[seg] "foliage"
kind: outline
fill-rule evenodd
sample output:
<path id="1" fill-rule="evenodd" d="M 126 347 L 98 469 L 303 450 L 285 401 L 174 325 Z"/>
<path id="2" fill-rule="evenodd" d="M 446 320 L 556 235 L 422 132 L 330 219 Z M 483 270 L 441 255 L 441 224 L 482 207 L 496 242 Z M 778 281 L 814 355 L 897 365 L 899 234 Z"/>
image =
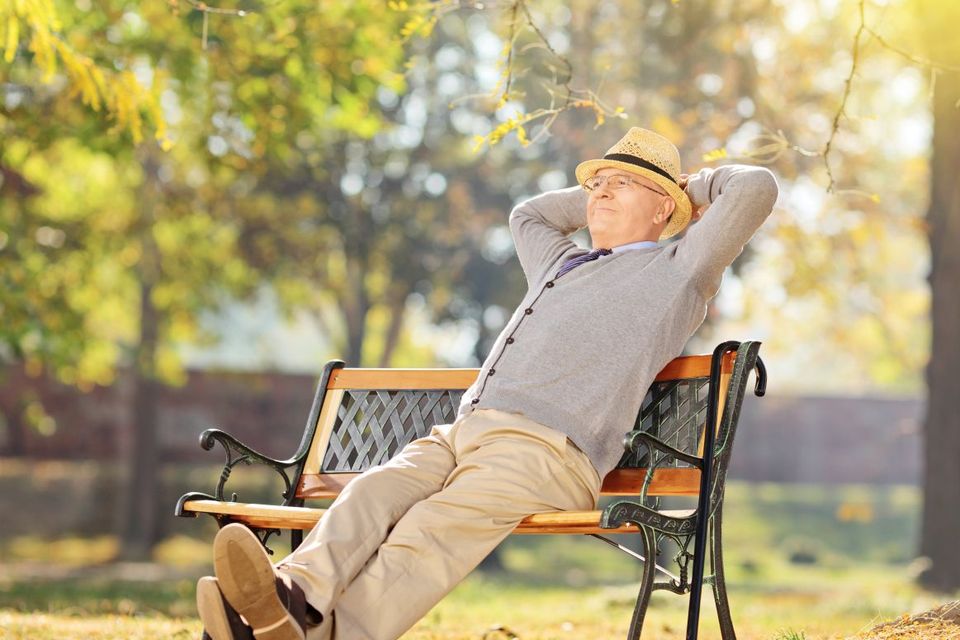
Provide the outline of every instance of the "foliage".
<path id="1" fill-rule="evenodd" d="M 480 245 L 461 239 L 436 252 L 439 263 L 461 265 L 449 271 L 402 267 L 399 256 L 431 251 L 414 243 L 427 229 L 450 224 L 449 230 L 476 228 L 436 216 L 455 206 L 467 217 L 482 188 L 500 190 L 499 208 L 531 189 L 519 183 L 478 185 L 459 177 L 483 165 L 490 176 L 519 172 L 530 182 L 556 169 L 568 175 L 577 158 L 599 152 L 618 134 L 588 135 L 604 116 L 631 114 L 631 124 L 647 123 L 679 142 L 688 167 L 727 158 L 772 162 L 789 185 L 797 181 L 798 197 L 784 198 L 788 210 L 755 245 L 763 255 L 747 275 L 755 292 L 731 316 L 747 319 L 776 310 L 768 326 L 791 326 L 774 334 L 768 348 L 779 353 L 796 352 L 782 336 L 830 336 L 817 344 L 855 344 L 834 379 L 861 379 L 879 387 L 910 388 L 919 385 L 926 334 L 921 322 L 929 298 L 915 284 L 923 265 L 918 216 L 907 213 L 918 199 L 910 185 L 926 179 L 922 154 L 876 154 L 875 138 L 890 122 L 915 120 L 924 82 L 893 49 L 914 50 L 906 17 L 921 14 L 908 5 L 825 8 L 835 19 L 812 22 L 817 3 L 724 6 L 661 2 L 628 6 L 514 2 L 498 13 L 455 3 L 393 3 L 386 13 L 375 3 L 334 3 L 321 13 L 301 4 L 266 9 L 249 3 L 243 17 L 210 15 L 190 3 L 129 10 L 118 5 L 100 15 L 68 7 L 19 2 L 16 7 L 45 7 L 56 32 L 99 64 L 115 59 L 144 78 L 166 77 L 167 111 L 173 124 L 165 137 L 184 146 L 195 167 L 176 172 L 199 186 L 179 185 L 236 235 L 240 257 L 278 284 L 290 309 L 307 306 L 341 353 L 359 360 L 359 342 L 373 334 L 363 359 L 390 360 L 387 319 L 405 311 L 405 298 L 428 282 L 435 318 L 478 323 L 479 314 L 449 308 L 448 281 L 465 293 L 482 288 L 457 276 Z M 871 38 L 860 41 L 860 62 L 839 134 L 831 126 L 847 71 L 851 30 L 864 15 Z M 422 182 L 409 173 L 379 184 L 389 163 L 392 172 L 417 170 L 446 181 L 445 191 L 422 202 Z M 42 128 L 19 109 L 9 113 L 26 140 L 42 140 L 76 128 Z M 514 131 L 519 135 L 502 152 L 470 157 L 456 136 L 493 143 Z M 828 137 L 842 161 L 834 177 L 826 175 L 821 153 Z M 9 73 L 24 79 L 43 65 L 24 66 L 29 48 L 22 43 Z M 348 168 L 350 140 L 378 136 Z M 892 74 L 908 89 L 891 109 L 886 91 Z M 411 208 L 436 201 L 435 212 L 408 226 Z M 364 232 L 371 237 L 373 262 L 352 250 Z M 22 298 L 34 282 L 21 273 L 11 286 Z M 877 188 L 887 173 L 907 170 L 894 188 Z M 410 117 L 427 99 L 430 127 Z M 836 178 L 837 194 L 818 197 L 813 191 Z M 37 324 L 41 327 L 70 325 L 63 313 Z M 323 264 L 305 265 L 311 247 L 327 256 Z M 74 123 L 80 113 L 57 101 L 56 110 Z M 12 295 L 5 308 L 23 311 L 30 303 Z M 72 321 L 78 333 L 61 341 L 74 344 L 85 326 L 81 315 Z M 443 69 L 437 60 L 456 51 L 457 67 Z M 100 361 L 117 360 L 118 350 L 100 347 Z M 50 333 L 26 339 L 27 345 L 56 341 Z M 459 84 L 453 96 L 437 89 L 441 81 Z M 161 170 L 168 174 L 180 160 L 160 159 Z M 397 124 L 391 132 L 375 133 L 385 118 Z M 419 135 L 419 144 L 396 144 L 399 138 Z M 883 198 L 858 200 L 852 188 Z M 796 81 L 770 92 L 779 77 Z M 357 269 L 380 273 L 357 280 Z M 626 39 L 622 24 L 639 25 Z M 449 263 L 450 251 L 468 251 Z M 496 53 L 479 47 L 497 41 Z M 207 293 L 201 306 L 217 306 Z M 199 338 L 196 327 L 181 337 Z M 85 46 L 96 38 L 102 51 Z"/>
<path id="2" fill-rule="evenodd" d="M 342 3 L 321 13 L 308 1 L 285 3 L 281 9 L 220 21 L 209 34 L 208 10 L 181 12 L 174 6 L 154 2 L 133 7 L 121 1 L 103 3 L 93 12 L 88 2 L 61 6 L 23 1 L 4 15 L 10 34 L 23 19 L 31 21 L 32 40 L 9 39 L 3 71 L 5 99 L 0 124 L 5 143 L 0 155 L 0 167 L 24 187 L 0 203 L 0 270 L 13 286 L 0 292 L 0 305 L 13 320 L 0 328 L 0 346 L 35 375 L 45 366 L 62 380 L 86 388 L 111 382 L 119 365 L 129 366 L 133 373 L 131 471 L 127 521 L 140 539 L 134 552 L 142 553 L 156 538 L 153 491 L 158 454 L 154 380 L 177 382 L 183 378 L 179 344 L 204 339 L 199 322 L 202 313 L 255 290 L 270 265 L 250 265 L 240 250 L 249 226 L 242 209 L 223 205 L 244 198 L 242 176 L 281 175 L 298 158 L 319 175 L 328 156 L 319 152 L 342 134 L 368 137 L 382 125 L 381 114 L 369 104 L 377 90 L 403 88 L 397 69 L 403 52 L 391 29 L 402 17 L 380 11 L 378 2 Z M 120 78 L 132 92 L 141 81 L 161 103 L 163 119 L 155 122 L 164 144 L 141 141 L 138 103 L 128 95 L 114 92 L 97 65 L 125 70 Z M 132 134 L 134 145 L 95 113 L 101 105 Z M 57 69 L 51 50 L 58 54 L 64 73 L 59 82 L 47 82 Z"/>
<path id="3" fill-rule="evenodd" d="M 252 273 L 234 249 L 245 222 L 233 211 L 216 205 L 239 171 L 265 172 L 270 163 L 281 166 L 302 149 L 313 165 L 318 165 L 322 140 L 341 130 L 368 137 L 379 125 L 379 115 L 367 105 L 378 88 L 402 89 L 402 77 L 392 70 L 400 59 L 400 45 L 390 47 L 390 25 L 372 3 L 346 3 L 324 13 L 307 11 L 308 3 L 218 23 L 205 55 L 191 27 L 198 15 L 155 4 L 134 10 L 119 2 L 92 13 L 83 3 L 54 10 L 52 3 L 27 1 L 5 5 L 7 33 L 17 35 L 20 21 L 30 22 L 32 38 L 8 37 L 4 73 L 8 79 L 6 107 L 0 117 L 5 139 L 0 165 L 24 187 L 0 204 L 0 261 L 9 284 L 0 299 L 7 316 L 0 342 L 36 372 L 45 361 L 64 381 L 84 385 L 109 383 L 117 364 L 130 361 L 125 350 L 137 348 L 142 284 L 163 319 L 155 371 L 170 381 L 178 378 L 177 344 L 198 339 L 198 312 L 217 306 L 225 293 L 241 293 L 252 281 Z M 97 65 L 123 68 L 128 77 L 153 78 L 152 96 L 159 98 L 160 78 L 167 77 L 162 116 L 172 125 L 168 133 L 160 126 L 157 136 L 179 144 L 163 154 L 146 142 L 131 150 L 115 127 L 108 128 L 84 109 L 104 107 L 140 141 L 137 97 L 114 92 Z M 314 44 L 306 34 L 328 33 L 322 44 Z M 77 69 L 85 69 L 90 77 L 70 75 Z M 102 93 L 90 93 L 89 78 Z M 54 82 L 61 68 L 65 82 Z M 361 28 L 343 30 L 344 22 Z"/>
<path id="4" fill-rule="evenodd" d="M 143 86 L 133 69 L 103 63 L 77 49 L 64 35 L 65 23 L 52 0 L 15 0 L 0 5 L 0 33 L 6 36 L 0 40 L 4 63 L 13 64 L 20 50 L 22 56 L 31 56 L 33 64 L 41 74 L 42 82 L 48 85 L 54 81 L 60 66 L 72 94 L 78 95 L 83 103 L 95 111 L 105 110 L 116 122 L 116 129 L 128 131 L 134 143 L 143 141 L 144 115 L 152 122 L 157 140 L 168 146 L 166 131 L 167 123 L 160 104 L 160 96 L 164 88 L 165 75 L 161 73 L 154 74 L 149 86 Z M 86 39 L 82 37 L 73 39 L 84 45 Z M 74 24 L 68 24 L 65 30 L 73 32 Z"/>
<path id="5" fill-rule="evenodd" d="M 203 315 L 262 288 L 276 289 L 289 312 L 306 309 L 339 355 L 354 363 L 464 361 L 413 342 L 410 319 L 453 326 L 474 340 L 473 359 L 481 357 L 524 288 L 503 223 L 512 203 L 539 190 L 568 185 L 577 160 L 601 154 L 628 124 L 648 125 L 678 142 L 687 169 L 732 158 L 770 164 L 782 180 L 782 206 L 735 266 L 711 317 L 724 337 L 751 334 L 766 337 L 765 355 L 779 374 L 820 389 L 918 390 L 929 341 L 922 210 L 929 120 L 924 102 L 928 66 L 912 52 L 934 42 L 926 56 L 939 67 L 956 63 L 947 20 L 929 25 L 917 2 L 673 2 L 513 1 L 502 11 L 486 11 L 466 2 L 339 2 L 239 3 L 231 16 L 200 3 L 77 3 L 19 0 L 0 9 L 3 48 L 0 171 L 0 294 L 2 355 L 84 387 L 111 382 L 118 365 L 137 365 L 147 375 L 175 382 L 181 374 L 180 344 L 215 339 L 202 328 Z"/>

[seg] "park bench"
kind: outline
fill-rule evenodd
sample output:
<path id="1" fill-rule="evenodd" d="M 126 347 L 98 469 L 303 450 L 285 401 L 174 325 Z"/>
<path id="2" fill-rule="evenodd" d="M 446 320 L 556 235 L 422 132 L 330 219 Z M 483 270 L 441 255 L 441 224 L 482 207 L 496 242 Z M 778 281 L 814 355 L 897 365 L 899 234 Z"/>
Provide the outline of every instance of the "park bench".
<path id="1" fill-rule="evenodd" d="M 647 605 L 652 591 L 662 589 L 681 594 L 690 593 L 687 638 L 696 638 L 702 585 L 712 584 L 723 640 L 735 639 L 725 588 L 721 546 L 721 513 L 726 471 L 749 372 L 756 370 L 756 395 L 763 395 L 767 378 L 758 354 L 760 342 L 724 342 L 710 355 L 677 357 L 663 369 L 647 392 L 633 430 L 624 437 L 625 453 L 617 468 L 604 478 L 600 495 L 618 497 L 601 510 L 537 514 L 524 519 L 513 532 L 519 534 L 573 534 L 594 536 L 644 562 L 641 583 L 628 634 L 629 639 L 639 638 Z M 276 460 L 256 452 L 223 431 L 209 428 L 200 436 L 200 445 L 208 450 L 220 443 L 227 459 L 213 495 L 194 492 L 181 496 L 174 514 L 191 518 L 202 512 L 214 517 L 221 526 L 237 521 L 250 527 L 264 541 L 281 530 L 290 530 L 294 549 L 324 514 L 325 509 L 306 507 L 306 501 L 335 498 L 348 482 L 367 469 L 391 458 L 406 444 L 429 433 L 432 426 L 454 421 L 462 393 L 476 380 L 478 369 L 381 369 L 345 368 L 342 361 L 333 361 L 324 366 L 298 451 L 288 460 Z M 232 469 L 247 464 L 264 464 L 281 476 L 285 489 L 277 505 L 252 504 L 223 499 Z M 656 564 L 661 543 L 668 538 L 676 544 L 675 573 Z M 661 508 L 660 496 L 696 496 L 696 508 L 670 510 Z M 642 542 L 642 554 L 608 538 L 608 534 L 637 534 Z M 711 575 L 704 576 L 706 552 L 709 548 Z"/>

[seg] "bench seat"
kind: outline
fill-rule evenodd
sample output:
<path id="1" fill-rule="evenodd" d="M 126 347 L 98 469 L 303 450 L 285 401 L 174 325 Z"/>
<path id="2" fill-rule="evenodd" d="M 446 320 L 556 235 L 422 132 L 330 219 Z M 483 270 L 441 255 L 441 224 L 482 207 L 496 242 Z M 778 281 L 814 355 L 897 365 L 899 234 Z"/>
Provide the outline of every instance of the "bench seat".
<path id="1" fill-rule="evenodd" d="M 196 513 L 223 514 L 229 516 L 231 521 L 244 523 L 252 527 L 310 530 L 314 527 L 327 510 L 322 508 L 293 507 L 250 503 L 230 503 L 213 500 L 192 500 L 184 503 L 184 510 Z M 560 511 L 533 515 L 524 519 L 513 532 L 517 534 L 598 534 L 637 533 L 640 527 L 631 523 L 625 523 L 616 528 L 600 528 L 602 510 L 587 511 Z M 694 513 L 694 509 L 680 510 L 659 510 L 666 517 L 682 518 L 688 517 Z"/>

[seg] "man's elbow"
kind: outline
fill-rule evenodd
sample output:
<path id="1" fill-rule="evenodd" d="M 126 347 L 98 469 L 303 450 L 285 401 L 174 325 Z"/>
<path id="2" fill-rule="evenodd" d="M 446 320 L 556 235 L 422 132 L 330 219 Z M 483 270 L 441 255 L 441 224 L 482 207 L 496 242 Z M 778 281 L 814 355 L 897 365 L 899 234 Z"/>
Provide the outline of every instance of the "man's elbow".
<path id="1" fill-rule="evenodd" d="M 511 211 L 508 218 L 508 224 L 511 230 L 516 230 L 523 225 L 524 221 L 529 220 L 530 217 L 528 212 L 524 211 L 523 204 L 521 204 L 514 207 Z"/>
<path id="2" fill-rule="evenodd" d="M 778 184 L 773 172 L 764 167 L 754 167 L 751 172 L 751 191 L 754 197 L 765 205 L 768 210 L 772 210 L 777 200 L 779 192 Z"/>

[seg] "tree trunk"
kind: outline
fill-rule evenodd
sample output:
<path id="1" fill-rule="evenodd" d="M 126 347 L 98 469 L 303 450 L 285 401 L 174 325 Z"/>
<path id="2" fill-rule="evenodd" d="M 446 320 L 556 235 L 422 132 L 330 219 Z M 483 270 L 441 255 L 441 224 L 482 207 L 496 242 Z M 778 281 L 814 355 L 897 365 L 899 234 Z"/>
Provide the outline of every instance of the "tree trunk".
<path id="1" fill-rule="evenodd" d="M 957 543 L 960 538 L 960 512 L 956 494 L 960 486 L 960 411 L 956 404 L 960 396 L 960 181 L 956 175 L 960 164 L 960 108 L 956 105 L 960 97 L 960 73 L 942 73 L 936 82 L 933 107 L 934 119 L 933 148 L 931 163 L 931 199 L 928 214 L 931 263 L 930 281 L 932 302 L 932 334 L 931 355 L 927 369 L 928 399 L 924 430 L 924 500 L 920 552 L 931 561 L 930 567 L 920 578 L 925 586 L 946 591 L 960 588 L 960 553 Z"/>
<path id="2" fill-rule="evenodd" d="M 158 522 L 157 514 L 159 465 L 158 460 L 157 421 L 157 384 L 153 371 L 157 339 L 157 312 L 150 300 L 152 287 L 149 283 L 141 283 L 141 328 L 137 362 L 133 370 L 132 429 L 132 443 L 128 461 L 127 488 L 124 515 L 123 556 L 127 559 L 146 559 L 157 540 Z"/>
<path id="3" fill-rule="evenodd" d="M 3 455 L 11 457 L 21 457 L 25 455 L 26 451 L 26 427 L 23 421 L 23 417 L 26 406 L 26 402 L 22 398 L 11 406 L 11 410 L 6 416 L 6 445 L 3 451 Z M 10 375 L 9 368 L 3 373 Z"/>
<path id="4" fill-rule="evenodd" d="M 158 386 L 156 378 L 156 353 L 159 337 L 159 314 L 152 300 L 152 293 L 159 276 L 159 251 L 152 237 L 153 209 L 158 198 L 155 168 L 147 156 L 142 162 L 144 169 L 144 186 L 141 193 L 144 219 L 141 233 L 143 254 L 140 265 L 140 333 L 132 369 L 133 383 L 132 409 L 130 413 L 132 438 L 128 453 L 122 533 L 121 555 L 125 560 L 146 560 L 159 537 L 159 475 L 160 469 L 157 433 L 158 413 Z"/>
<path id="5" fill-rule="evenodd" d="M 343 295 L 344 299 L 341 303 L 346 333 L 347 351 L 344 359 L 347 366 L 356 367 L 362 366 L 362 350 L 366 332 L 366 321 L 370 306 L 370 301 L 366 289 L 364 274 L 365 265 L 347 257 L 347 284 Z"/>
<path id="6" fill-rule="evenodd" d="M 398 344 L 403 326 L 406 300 L 408 293 L 405 286 L 402 291 L 391 292 L 388 301 L 388 307 L 390 315 L 389 323 L 385 337 L 383 350 L 380 357 L 379 367 L 384 368 L 390 367 L 392 356 Z"/>

